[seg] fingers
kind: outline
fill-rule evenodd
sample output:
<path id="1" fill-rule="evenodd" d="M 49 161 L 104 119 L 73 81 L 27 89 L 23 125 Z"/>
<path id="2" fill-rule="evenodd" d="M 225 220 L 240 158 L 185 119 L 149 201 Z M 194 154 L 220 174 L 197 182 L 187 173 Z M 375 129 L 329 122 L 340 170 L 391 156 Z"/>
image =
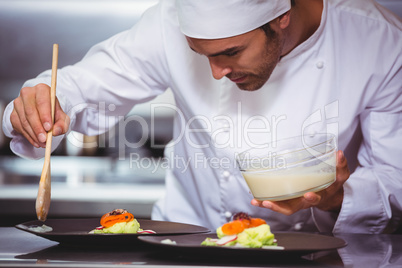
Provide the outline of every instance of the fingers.
<path id="1" fill-rule="evenodd" d="M 312 206 L 313 205 L 309 202 L 313 202 L 313 201 L 318 203 L 320 201 L 318 201 L 320 197 L 314 193 L 309 193 L 313 195 L 314 195 L 313 200 L 306 200 L 306 198 L 302 197 L 281 201 L 266 201 L 268 200 L 261 201 L 254 199 L 251 202 L 252 205 L 260 207 L 269 209 L 276 212 L 286 215 L 291 215 L 300 210 L 308 208 Z"/>
<path id="2" fill-rule="evenodd" d="M 308 207 L 315 206 L 317 206 L 320 202 L 322 198 L 321 195 L 317 194 L 313 192 L 309 192 L 304 194 L 304 198 L 307 205 L 308 203 Z"/>
<path id="3" fill-rule="evenodd" d="M 274 202 L 268 201 L 264 201 L 262 202 L 262 206 L 276 212 L 286 215 L 291 215 L 296 212 L 304 208 L 304 204 L 301 198 L 298 198 L 294 199 Z"/>
<path id="4" fill-rule="evenodd" d="M 254 199 L 252 199 L 251 203 L 253 206 L 257 206 L 261 207 L 262 206 L 262 202 L 258 200 Z"/>
<path id="5" fill-rule="evenodd" d="M 38 107 L 38 111 L 40 116 L 41 122 L 43 123 L 43 127 L 47 132 L 53 128 L 53 136 L 61 135 L 66 133 L 68 129 L 70 121 L 68 116 L 63 111 L 57 98 L 56 97 L 55 108 L 54 126 L 52 125 L 51 106 L 51 102 L 50 97 L 49 88 L 45 87 L 41 87 L 38 91 L 36 102 Z"/>
<path id="6" fill-rule="evenodd" d="M 264 207 L 276 212 L 281 213 L 285 215 L 290 215 L 294 213 L 295 212 L 294 209 L 291 205 L 284 202 L 280 202 L 262 201 L 262 207 Z"/>
<path id="7" fill-rule="evenodd" d="M 343 185 L 345 181 L 349 178 L 350 174 L 346 158 L 341 150 L 340 149 L 337 153 L 337 157 L 336 176 L 336 183 Z"/>
<path id="8" fill-rule="evenodd" d="M 33 132 L 31 128 L 27 128 L 29 129 L 27 131 L 23 126 L 23 121 L 25 126 L 28 125 L 26 120 L 23 115 L 24 113 L 23 111 L 18 113 L 17 111 L 21 109 L 16 109 L 16 106 L 19 107 L 21 106 L 17 105 L 16 104 L 16 100 L 18 103 L 17 98 L 14 102 L 14 109 L 11 114 L 10 116 L 10 120 L 14 130 L 23 135 L 31 144 L 37 148 L 39 148 L 39 142 Z M 23 117 L 22 120 L 19 114 Z"/>
<path id="9" fill-rule="evenodd" d="M 31 133 L 33 132 L 38 141 L 40 146 L 44 146 L 46 139 L 46 131 L 41 123 L 41 120 L 39 112 L 39 108 L 43 109 L 43 108 L 47 104 L 43 102 L 39 103 L 37 102 L 39 97 L 43 99 L 45 97 L 42 95 L 48 95 L 48 92 L 44 91 L 45 87 L 41 85 L 38 95 L 30 88 L 23 88 L 20 94 L 23 105 L 21 109 L 23 109 L 25 114 L 19 113 L 20 116 L 24 116 L 28 122 L 23 128 Z"/>
<path id="10" fill-rule="evenodd" d="M 53 123 L 52 125 L 51 104 L 50 93 L 50 89 L 51 88 L 46 85 L 41 84 L 37 86 L 37 93 L 35 97 L 35 102 L 39 116 L 40 120 L 38 123 L 38 125 L 40 121 L 42 128 L 45 132 L 51 130 Z"/>
<path id="11" fill-rule="evenodd" d="M 36 147 L 43 146 L 45 140 L 46 142 L 46 137 L 45 132 L 42 127 L 40 123 L 38 114 L 34 104 L 30 99 L 32 100 L 32 91 L 25 89 L 21 91 L 20 96 L 14 100 L 14 109 L 11 115 L 10 119 L 14 129 L 18 132 L 22 134 L 30 143 Z M 42 135 L 40 135 L 42 132 L 45 136 L 44 140 Z"/>
<path id="12" fill-rule="evenodd" d="M 63 111 L 57 98 L 56 97 L 55 110 L 55 121 L 53 131 L 53 136 L 56 136 L 64 134 L 67 132 L 70 124 L 70 119 L 68 115 Z"/>
<path id="13" fill-rule="evenodd" d="M 34 87 L 27 87 L 22 89 L 19 96 L 14 101 L 14 109 L 12 112 L 10 117 L 11 123 L 15 131 L 22 134 L 34 147 L 46 147 L 46 132 L 53 128 L 53 136 L 65 134 L 68 129 L 70 120 L 68 116 L 65 114 L 56 97 L 55 112 L 55 122 L 54 129 L 52 123 L 50 91 L 50 87 L 44 84 L 40 84 Z"/>

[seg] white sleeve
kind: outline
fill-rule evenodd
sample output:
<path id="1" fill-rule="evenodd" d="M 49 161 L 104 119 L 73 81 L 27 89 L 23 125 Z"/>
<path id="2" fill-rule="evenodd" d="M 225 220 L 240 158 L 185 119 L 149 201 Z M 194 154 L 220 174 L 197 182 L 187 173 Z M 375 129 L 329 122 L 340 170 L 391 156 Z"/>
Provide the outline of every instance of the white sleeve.
<path id="1" fill-rule="evenodd" d="M 401 223 L 402 219 L 402 113 L 402 56 L 399 52 L 399 56 L 393 57 L 392 62 L 392 68 L 388 69 L 387 73 L 382 75 L 380 79 L 373 79 L 381 82 L 367 86 L 377 88 L 370 103 L 359 115 L 363 139 L 358 154 L 359 165 L 344 185 L 344 198 L 341 210 L 337 218 L 332 231 L 336 233 L 346 232 L 351 233 L 390 233 L 395 231 Z M 323 216 L 324 212 L 314 209 L 315 216 Z M 335 219 L 328 212 L 326 219 Z"/>
<path id="2" fill-rule="evenodd" d="M 334 232 L 344 232 L 387 233 L 395 231 L 401 223 L 402 219 L 402 90 L 402 56 L 401 52 L 402 42 L 393 43 L 393 53 L 391 46 L 388 55 L 383 54 L 379 55 L 377 68 L 379 71 L 371 76 L 371 81 L 379 81 L 367 86 L 375 88 L 374 93 L 370 102 L 360 114 L 360 122 L 363 136 L 363 140 L 358 155 L 359 166 L 344 185 L 344 200 L 341 210 L 334 228 Z"/>
<path id="3" fill-rule="evenodd" d="M 70 129 L 87 135 L 97 135 L 106 131 L 131 110 L 134 105 L 148 101 L 165 91 L 169 86 L 170 82 L 164 50 L 164 45 L 162 41 L 163 21 L 164 16 L 161 12 L 161 6 L 158 4 L 145 12 L 141 19 L 132 29 L 118 34 L 92 47 L 81 61 L 75 64 L 58 70 L 57 83 L 57 96 L 64 111 L 69 115 L 71 120 Z M 23 136 L 13 131 L 10 121 L 10 116 L 12 109 L 12 103 L 10 103 L 4 114 L 3 123 L 3 130 L 7 136 L 13 138 L 10 145 L 13 152 L 19 156 L 31 158 L 39 158 L 44 156 L 44 149 L 37 149 L 28 143 Z M 51 70 L 47 70 L 34 79 L 27 81 L 23 86 L 31 86 L 41 83 L 50 84 Z M 62 137 L 54 139 L 54 150 Z M 61 46 L 59 53 L 64 53 Z"/>
<path id="4" fill-rule="evenodd" d="M 401 168 L 402 150 L 402 112 L 392 114 L 372 112 L 363 116 L 362 125 L 366 133 L 363 143 L 359 153 L 359 159 L 360 165 L 344 185 L 344 200 L 341 211 L 334 228 L 334 232 L 343 232 L 347 230 L 348 232 L 387 233 L 395 231 L 402 219 L 402 172 Z"/>
<path id="5" fill-rule="evenodd" d="M 360 83 L 364 81 L 361 98 L 362 107 L 356 113 L 360 124 L 362 139 L 358 153 L 358 166 L 344 185 L 344 198 L 340 212 L 336 217 L 331 213 L 326 213 L 315 208 L 313 210 L 317 227 L 329 231 L 332 223 L 334 233 L 387 233 L 394 232 L 402 222 L 402 56 L 401 24 L 399 20 L 393 24 L 375 23 L 376 27 L 367 28 L 374 33 L 366 40 L 367 46 L 361 47 L 356 59 L 370 55 L 367 62 L 372 63 L 365 69 L 353 71 Z"/>
<path id="6" fill-rule="evenodd" d="M 381 112 L 366 111 L 361 117 L 361 125 L 364 135 L 363 142 L 360 148 L 358 158 L 360 164 L 344 185 L 344 199 L 340 213 L 326 212 L 312 207 L 312 215 L 318 229 L 323 232 L 344 233 L 393 233 L 402 222 L 402 127 L 402 96 L 400 86 L 394 93 L 399 93 L 399 97 L 395 98 L 395 102 L 400 106 L 395 111 Z M 400 82 L 402 78 L 399 74 Z"/>

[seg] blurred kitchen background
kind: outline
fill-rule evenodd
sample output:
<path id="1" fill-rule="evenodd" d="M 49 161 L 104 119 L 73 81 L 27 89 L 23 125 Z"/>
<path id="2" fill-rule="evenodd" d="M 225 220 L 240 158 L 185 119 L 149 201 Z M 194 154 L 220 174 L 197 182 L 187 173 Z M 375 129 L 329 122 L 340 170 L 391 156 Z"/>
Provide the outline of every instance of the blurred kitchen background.
<path id="1" fill-rule="evenodd" d="M 115 208 L 127 208 L 138 218 L 150 218 L 151 209 L 155 201 L 164 195 L 164 169 L 161 163 L 164 147 L 172 137 L 173 110 L 160 108 L 151 112 L 151 104 L 174 104 L 173 96 L 169 90 L 149 103 L 135 106 L 127 117 L 143 118 L 149 129 L 149 135 L 144 137 L 140 120 L 127 120 L 124 129 L 115 128 L 104 134 L 94 137 L 89 137 L 73 132 L 53 154 L 51 159 L 52 183 L 52 200 L 48 218 L 97 217 Z M 0 0 L 0 112 L 1 118 L 6 105 L 17 96 L 24 81 L 51 67 L 52 43 L 59 43 L 59 68 L 79 61 L 91 46 L 121 31 L 129 29 L 135 24 L 146 9 L 155 4 L 158 0 Z M 36 219 L 35 202 L 43 160 L 26 160 L 13 155 L 9 148 L 9 139 L 0 132 L 0 226 L 9 226 L 23 222 Z M 382 4 L 402 16 L 402 0 L 377 0 Z M 129 146 L 145 138 L 146 142 L 139 149 Z M 139 156 L 143 160 L 138 166 Z"/>
<path id="2" fill-rule="evenodd" d="M 149 218 L 153 203 L 164 194 L 164 169 L 155 161 L 162 160 L 163 148 L 172 136 L 173 110 L 160 108 L 151 111 L 151 104 L 174 104 L 173 95 L 169 91 L 150 102 L 133 108 L 127 118 L 141 118 L 145 120 L 125 120 L 124 128 L 117 127 L 106 133 L 95 137 L 89 137 L 76 133 L 71 133 L 54 152 L 51 159 L 52 197 L 49 218 L 83 217 L 98 217 L 115 208 L 127 208 L 138 218 Z M 157 3 L 157 0 L 0 0 L 0 115 L 4 110 L 5 106 L 17 96 L 24 81 L 51 67 L 52 43 L 59 43 L 59 68 L 80 61 L 91 46 L 133 26 L 147 8 Z M 43 161 L 22 159 L 14 155 L 9 148 L 9 141 L 1 130 L 0 140 L 0 226 L 8 226 L 30 220 L 36 220 L 35 202 Z M 143 136 L 143 125 L 144 121 L 149 129 L 149 136 Z M 138 148 L 132 148 L 135 143 L 144 145 Z"/>

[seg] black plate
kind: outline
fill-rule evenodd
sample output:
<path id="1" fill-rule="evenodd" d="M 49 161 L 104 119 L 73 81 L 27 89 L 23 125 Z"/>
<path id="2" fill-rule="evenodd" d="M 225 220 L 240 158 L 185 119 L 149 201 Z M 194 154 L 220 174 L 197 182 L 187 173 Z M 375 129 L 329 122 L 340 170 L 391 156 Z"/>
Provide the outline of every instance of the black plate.
<path id="1" fill-rule="evenodd" d="M 22 223 L 15 226 L 16 228 L 36 235 L 47 239 L 61 243 L 77 245 L 88 245 L 88 244 L 100 246 L 120 245 L 124 246 L 129 244 L 131 245 L 136 242 L 138 237 L 146 235 L 147 236 L 172 235 L 186 234 L 203 233 L 209 232 L 209 229 L 199 226 L 172 222 L 137 219 L 140 224 L 141 228 L 145 230 L 149 229 L 155 231 L 157 234 L 89 234 L 89 232 L 100 225 L 99 218 L 90 218 L 88 219 L 48 219 L 44 222 L 38 221 L 39 220 Z M 53 228 L 52 232 L 41 233 L 43 232 L 37 232 L 30 229 L 31 226 L 41 226 L 44 224 Z"/>
<path id="2" fill-rule="evenodd" d="M 200 244 L 206 237 L 217 238 L 216 234 L 194 234 L 175 236 L 144 236 L 137 238 L 141 241 L 169 249 L 174 250 L 179 250 L 182 254 L 186 251 L 196 252 L 197 254 L 202 256 L 209 255 L 216 255 L 223 256 L 223 255 L 247 257 L 256 256 L 260 256 L 289 254 L 302 256 L 308 254 L 319 251 L 331 250 L 344 247 L 348 244 L 342 239 L 330 236 L 310 233 L 291 233 L 279 232 L 274 234 L 278 244 L 285 249 L 280 249 L 274 248 L 270 249 L 250 248 L 228 247 L 202 246 Z M 176 244 L 165 244 L 160 242 L 165 239 L 169 239 L 176 242 Z"/>

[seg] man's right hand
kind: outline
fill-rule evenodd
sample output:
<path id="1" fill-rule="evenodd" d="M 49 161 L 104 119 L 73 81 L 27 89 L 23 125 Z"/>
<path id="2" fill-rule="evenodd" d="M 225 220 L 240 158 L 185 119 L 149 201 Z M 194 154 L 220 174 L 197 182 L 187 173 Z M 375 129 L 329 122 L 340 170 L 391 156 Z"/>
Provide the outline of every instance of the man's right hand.
<path id="1" fill-rule="evenodd" d="M 10 117 L 11 123 L 15 131 L 21 134 L 34 146 L 38 148 L 41 147 L 45 148 L 46 142 L 46 133 L 53 128 L 53 136 L 61 135 L 66 133 L 69 127 L 70 120 L 67 114 L 62 109 L 56 97 L 55 110 L 55 122 L 53 127 L 52 121 L 51 108 L 50 87 L 45 84 L 39 84 L 33 87 L 28 87 L 22 88 L 19 96 L 14 101 L 14 108 Z"/>

